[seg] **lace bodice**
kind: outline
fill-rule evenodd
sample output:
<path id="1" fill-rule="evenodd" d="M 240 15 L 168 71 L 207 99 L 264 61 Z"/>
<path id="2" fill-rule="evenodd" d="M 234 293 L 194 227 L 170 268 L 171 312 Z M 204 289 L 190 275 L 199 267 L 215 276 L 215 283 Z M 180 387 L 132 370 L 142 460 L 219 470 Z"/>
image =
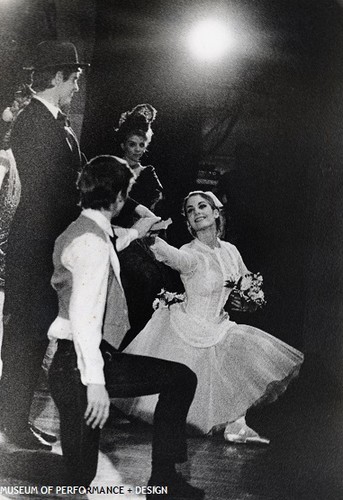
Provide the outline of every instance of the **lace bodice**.
<path id="1" fill-rule="evenodd" d="M 151 248 L 158 260 L 162 261 L 171 267 L 179 271 L 186 291 L 186 301 L 183 307 L 186 313 L 194 318 L 208 322 L 217 323 L 221 321 L 224 315 L 223 308 L 227 300 L 230 290 L 224 286 L 226 280 L 243 275 L 248 271 L 237 248 L 228 242 L 218 240 L 220 247 L 212 249 L 205 244 L 196 239 L 177 250 L 161 239 L 156 237 L 156 242 Z"/>
<path id="2" fill-rule="evenodd" d="M 4 176 L 0 191 L 0 211 L 1 215 L 0 234 L 0 287 L 4 287 L 5 283 L 5 261 L 8 245 L 8 238 L 11 224 L 20 200 L 21 185 L 15 160 L 11 149 L 0 150 L 0 169 L 6 172 Z"/>

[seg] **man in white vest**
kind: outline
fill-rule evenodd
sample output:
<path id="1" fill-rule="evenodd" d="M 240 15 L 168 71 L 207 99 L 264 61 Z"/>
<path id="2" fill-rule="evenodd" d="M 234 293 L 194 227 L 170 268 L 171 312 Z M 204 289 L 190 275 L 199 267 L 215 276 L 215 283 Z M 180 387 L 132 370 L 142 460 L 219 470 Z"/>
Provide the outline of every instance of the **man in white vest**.
<path id="1" fill-rule="evenodd" d="M 134 177 L 133 173 L 125 161 L 113 156 L 103 155 L 95 158 L 88 163 L 81 174 L 78 184 L 81 195 L 82 214 L 56 239 L 53 259 L 54 269 L 52 284 L 58 295 L 59 313 L 49 330 L 49 339 L 57 339 L 59 345 L 49 372 L 51 392 L 60 413 L 61 442 L 63 454 L 69 476 L 69 484 L 88 486 L 96 475 L 100 432 L 109 415 L 110 397 L 130 397 L 160 393 L 155 412 L 152 448 L 152 470 L 148 485 L 168 486 L 168 495 L 185 498 L 203 498 L 204 491 L 192 486 L 176 473 L 175 464 L 187 460 L 187 448 L 185 430 L 187 413 L 192 402 L 197 382 L 195 374 L 188 368 L 181 364 L 149 357 L 129 355 L 116 351 L 129 327 L 126 302 L 120 279 L 120 269 L 117 252 L 129 245 L 132 240 L 145 236 L 159 218 L 141 218 L 131 229 L 113 228 L 110 222 L 122 209 Z"/>

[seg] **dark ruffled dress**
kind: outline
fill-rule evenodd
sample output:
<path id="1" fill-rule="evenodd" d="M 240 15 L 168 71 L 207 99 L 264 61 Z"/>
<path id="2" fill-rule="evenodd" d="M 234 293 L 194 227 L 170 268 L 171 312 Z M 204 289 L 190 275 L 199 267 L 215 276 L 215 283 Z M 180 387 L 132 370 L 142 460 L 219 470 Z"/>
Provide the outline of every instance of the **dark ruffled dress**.
<path id="1" fill-rule="evenodd" d="M 162 288 L 175 291 L 184 290 L 178 273 L 171 269 L 163 263 L 157 261 L 144 239 L 134 241 L 128 248 L 119 253 L 119 257 L 121 268 L 121 278 L 126 297 L 131 327 L 123 341 L 121 349 L 127 346 L 145 326 L 153 314 L 152 303 Z M 146 166 L 140 173 L 131 190 L 130 195 L 118 217 L 113 220 L 112 224 L 124 227 L 131 227 L 137 218 L 135 211 L 136 205 L 141 204 L 150 209 L 163 193 L 163 189 L 153 166 Z"/>

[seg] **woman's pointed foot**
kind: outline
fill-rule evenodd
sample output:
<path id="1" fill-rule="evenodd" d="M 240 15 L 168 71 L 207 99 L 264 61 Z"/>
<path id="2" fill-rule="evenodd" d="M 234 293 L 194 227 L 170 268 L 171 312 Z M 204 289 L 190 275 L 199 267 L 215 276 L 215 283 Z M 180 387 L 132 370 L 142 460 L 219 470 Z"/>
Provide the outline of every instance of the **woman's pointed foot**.
<path id="1" fill-rule="evenodd" d="M 232 426 L 228 425 L 224 432 L 224 439 L 229 442 L 239 444 L 253 444 L 270 445 L 270 439 L 260 436 L 257 432 L 250 428 L 246 425 L 244 426 L 236 433 Z"/>

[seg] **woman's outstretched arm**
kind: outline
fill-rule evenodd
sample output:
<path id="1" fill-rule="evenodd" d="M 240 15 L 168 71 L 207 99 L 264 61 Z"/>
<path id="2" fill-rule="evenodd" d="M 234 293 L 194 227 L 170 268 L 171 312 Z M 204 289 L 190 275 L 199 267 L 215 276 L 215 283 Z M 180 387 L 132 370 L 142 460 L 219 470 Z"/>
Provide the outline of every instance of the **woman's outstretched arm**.
<path id="1" fill-rule="evenodd" d="M 183 274 L 190 274 L 194 272 L 197 266 L 197 260 L 196 256 L 193 252 L 182 249 L 178 249 L 170 245 L 165 241 L 157 236 L 150 247 L 154 254 L 157 260 L 162 262 Z"/>

